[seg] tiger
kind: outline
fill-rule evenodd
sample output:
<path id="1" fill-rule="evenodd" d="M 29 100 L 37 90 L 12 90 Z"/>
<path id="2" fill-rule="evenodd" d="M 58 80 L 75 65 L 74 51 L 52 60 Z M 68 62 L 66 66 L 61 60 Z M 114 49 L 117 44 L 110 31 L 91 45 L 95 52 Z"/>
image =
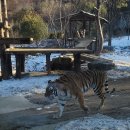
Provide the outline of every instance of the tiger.
<path id="1" fill-rule="evenodd" d="M 85 71 L 81 71 L 77 72 L 71 71 L 64 74 L 59 78 L 53 81 L 49 80 L 45 92 L 45 97 L 48 97 L 50 101 L 51 100 L 56 99 L 57 102 L 59 107 L 59 111 L 52 117 L 55 118 L 59 118 L 62 116 L 66 102 L 73 98 L 77 98 L 81 108 L 86 112 L 88 111 L 88 107 L 84 105 L 84 95 L 88 90 L 88 89 L 92 88 L 94 92 L 101 100 L 101 102 L 98 108 L 101 109 L 104 104 L 104 100 L 105 98 L 104 93 L 105 95 L 104 91 L 107 93 L 111 94 L 113 90 L 111 92 L 108 90 L 108 86 L 107 73 L 104 71 L 91 70 L 87 70 Z M 103 89 L 104 88 L 106 89 Z"/>

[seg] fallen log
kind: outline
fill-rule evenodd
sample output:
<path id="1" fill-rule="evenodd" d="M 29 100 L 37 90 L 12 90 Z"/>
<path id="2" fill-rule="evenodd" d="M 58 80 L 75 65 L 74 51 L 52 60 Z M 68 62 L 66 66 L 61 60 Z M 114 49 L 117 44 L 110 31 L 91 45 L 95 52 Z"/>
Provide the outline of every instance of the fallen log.
<path id="1" fill-rule="evenodd" d="M 59 57 L 57 58 L 53 58 L 51 62 L 51 70 L 72 70 L 73 64 L 73 62 L 71 58 L 67 57 Z"/>
<path id="2" fill-rule="evenodd" d="M 106 71 L 111 70 L 115 68 L 115 64 L 111 62 L 105 61 L 94 61 L 89 63 L 88 64 L 88 68 L 91 70 L 95 70 Z"/>

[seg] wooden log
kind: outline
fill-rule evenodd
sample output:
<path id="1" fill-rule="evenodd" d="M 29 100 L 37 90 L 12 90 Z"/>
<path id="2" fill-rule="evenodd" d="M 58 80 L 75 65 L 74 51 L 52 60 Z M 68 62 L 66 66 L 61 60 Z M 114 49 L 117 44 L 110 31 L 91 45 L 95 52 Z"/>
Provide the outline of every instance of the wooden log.
<path id="1" fill-rule="evenodd" d="M 107 71 L 115 68 L 115 64 L 111 62 L 109 62 L 103 61 L 105 62 L 101 61 L 103 62 L 99 61 L 93 61 L 95 62 L 88 63 L 88 67 L 90 70 L 94 70 Z"/>
<path id="2" fill-rule="evenodd" d="M 113 61 L 108 59 L 102 58 L 99 56 L 91 55 L 85 54 L 81 54 L 81 59 L 87 61 L 91 62 L 96 61 L 98 61 L 102 62 L 100 61 L 105 62 L 103 61 L 109 62 L 113 62 Z"/>
<path id="3" fill-rule="evenodd" d="M 51 70 L 72 70 L 73 64 L 72 59 L 68 57 L 60 57 L 56 58 L 53 58 L 51 62 Z"/>
<path id="4" fill-rule="evenodd" d="M 74 70 L 76 71 L 80 71 L 81 70 L 80 65 L 81 67 L 80 57 L 80 53 L 74 53 Z"/>

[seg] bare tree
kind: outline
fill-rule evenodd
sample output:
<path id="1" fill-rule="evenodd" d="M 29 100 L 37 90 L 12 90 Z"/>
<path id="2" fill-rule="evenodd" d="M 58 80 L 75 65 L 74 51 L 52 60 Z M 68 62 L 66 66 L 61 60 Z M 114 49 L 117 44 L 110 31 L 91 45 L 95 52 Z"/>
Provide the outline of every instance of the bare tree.
<path id="1" fill-rule="evenodd" d="M 97 0 L 97 7 L 94 9 L 96 9 L 97 21 L 96 19 L 97 31 L 97 40 L 96 53 L 98 56 L 100 54 L 103 48 L 104 39 L 103 34 L 103 33 L 100 20 L 100 13 L 99 15 L 100 11 L 101 4 L 100 0 Z"/>

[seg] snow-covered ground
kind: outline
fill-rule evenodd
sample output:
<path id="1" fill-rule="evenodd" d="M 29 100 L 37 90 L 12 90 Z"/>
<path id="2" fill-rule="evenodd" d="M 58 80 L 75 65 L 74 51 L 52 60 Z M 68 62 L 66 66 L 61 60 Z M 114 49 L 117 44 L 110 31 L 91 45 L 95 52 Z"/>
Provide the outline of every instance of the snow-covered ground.
<path id="1" fill-rule="evenodd" d="M 53 76 L 49 75 L 51 76 L 32 77 L 28 77 L 20 79 L 16 79 L 4 80 L 1 82 L 0 83 L 0 96 L 5 97 L 5 96 L 20 95 L 26 95 L 34 93 L 42 93 L 44 92 L 47 85 L 48 80 L 53 80 L 58 78 L 60 76 L 56 75 L 57 76 L 51 75 Z M 35 56 L 29 55 L 27 56 L 25 62 L 25 70 L 26 72 L 45 71 L 46 69 L 46 64 L 45 55 L 41 55 L 39 54 Z M 11 58 L 13 64 L 12 65 L 14 71 L 15 69 L 15 58 L 13 55 Z M 51 59 L 59 56 L 61 54 L 52 54 L 51 57 Z"/>
<path id="2" fill-rule="evenodd" d="M 25 95 L 30 93 L 37 92 L 41 93 L 44 91 L 47 84 L 47 81 L 50 79 L 54 80 L 55 79 L 59 77 L 57 76 L 56 76 L 52 75 L 54 76 L 28 77 L 20 79 L 12 79 L 4 81 L 4 80 L 0 82 L 0 96 L 4 96 L 19 95 L 23 94 Z M 130 76 L 130 41 L 127 36 L 123 36 L 125 37 L 113 38 L 112 43 L 113 47 L 114 45 L 115 50 L 109 53 L 104 53 L 100 56 L 108 59 L 112 59 L 115 63 L 117 66 L 118 67 L 114 70 L 112 70 L 109 72 L 109 77 L 112 78 L 116 79 Z M 46 69 L 45 64 L 45 55 L 41 55 L 33 56 L 30 55 L 26 57 L 25 66 L 25 68 L 26 72 L 35 71 L 43 71 Z M 15 71 L 15 59 L 13 55 L 12 60 L 13 64 L 13 68 Z M 51 57 L 51 59 L 60 55 L 61 54 L 53 54 Z M 108 43 L 106 42 L 103 44 L 105 45 Z"/>
<path id="3" fill-rule="evenodd" d="M 114 49 L 115 50 L 109 53 L 105 53 L 101 54 L 101 57 L 108 59 L 113 60 L 113 61 L 116 65 L 116 69 L 109 72 L 107 73 L 109 73 L 109 77 L 114 78 L 112 79 L 117 79 L 121 78 L 128 77 L 130 76 L 130 40 L 128 36 L 122 36 L 124 37 L 113 38 L 112 41 L 112 45 Z M 108 42 L 105 42 L 104 45 L 108 45 Z"/>
<path id="4" fill-rule="evenodd" d="M 86 117 L 71 121 L 69 123 L 59 126 L 58 126 L 57 130 L 129 130 L 130 128 L 130 118 L 123 120 L 117 120 L 107 116 L 99 114 L 97 114 L 90 117 Z M 53 80 L 59 77 L 60 76 L 49 75 L 51 76 L 32 77 L 28 77 L 20 79 L 15 80 L 17 79 L 4 80 L 0 82 L 0 96 L 4 97 L 14 95 L 27 95 L 31 93 L 43 93 L 47 84 L 48 79 L 49 80 Z M 117 67 L 116 69 L 109 72 L 109 76 L 116 79 L 119 78 L 126 77 L 130 76 L 130 40 L 128 40 L 128 37 L 123 37 L 119 38 L 113 38 L 112 43 L 115 49 L 116 50 L 110 53 L 104 53 L 100 56 L 107 59 L 111 59 L 116 63 Z M 26 57 L 26 67 L 25 65 L 26 72 L 31 71 L 41 71 L 45 70 L 45 57 L 42 55 L 38 55 L 36 56 L 30 56 Z M 15 68 L 15 59 L 16 58 L 12 57 L 13 64 L 14 70 Z M 54 57 L 60 55 L 58 54 L 51 56 Z"/>
<path id="5" fill-rule="evenodd" d="M 98 114 L 88 117 L 83 117 L 83 118 L 71 121 L 68 123 L 58 127 L 56 130 L 130 130 L 130 118 L 124 119 L 126 120 L 118 120 L 104 115 Z"/>

